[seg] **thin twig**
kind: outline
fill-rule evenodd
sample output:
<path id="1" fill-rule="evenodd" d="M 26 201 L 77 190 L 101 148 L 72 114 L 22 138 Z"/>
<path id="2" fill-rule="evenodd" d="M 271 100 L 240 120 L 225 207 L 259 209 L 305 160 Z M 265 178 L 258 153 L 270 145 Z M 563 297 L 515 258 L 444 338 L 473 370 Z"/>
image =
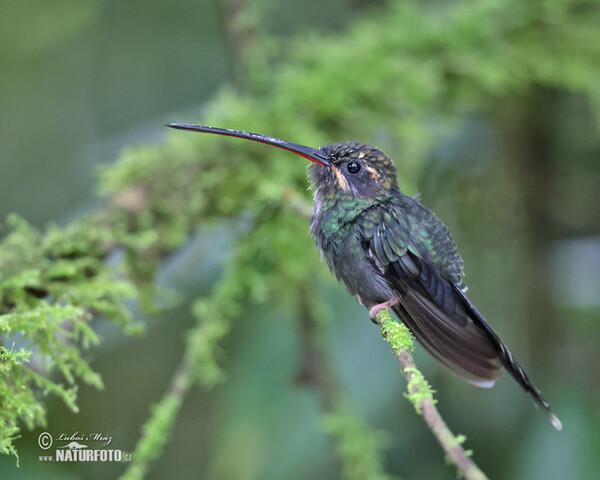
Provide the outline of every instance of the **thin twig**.
<path id="1" fill-rule="evenodd" d="M 386 444 L 386 435 L 370 427 L 352 408 L 337 378 L 326 348 L 324 327 L 315 311 L 314 304 L 314 293 L 300 286 L 298 290 L 299 306 L 299 335 L 301 355 L 301 365 L 295 379 L 300 384 L 311 388 L 317 393 L 323 412 L 322 427 L 332 441 L 342 472 L 342 477 L 348 479 L 368 479 L 389 480 L 395 478 L 385 472 L 383 451 Z"/>
<path id="2" fill-rule="evenodd" d="M 248 71 L 247 64 L 246 66 L 248 53 L 256 42 L 256 27 L 246 14 L 247 12 L 247 4 L 246 0 L 216 0 L 217 12 L 220 18 L 218 23 L 224 31 L 227 51 L 226 59 L 235 78 L 235 83 L 240 90 L 245 90 Z"/>
<path id="3" fill-rule="evenodd" d="M 311 219 L 313 212 L 313 206 L 312 202 L 306 201 L 299 192 L 292 188 L 285 188 L 283 194 L 284 204 L 293 211 L 305 218 Z"/>
<path id="4" fill-rule="evenodd" d="M 297 384 L 312 388 L 317 392 L 324 413 L 331 413 L 343 403 L 341 390 L 329 358 L 323 344 L 321 326 L 315 316 L 309 303 L 311 298 L 303 287 L 298 292 L 299 298 L 298 333 L 300 348 L 300 365 L 294 379 Z"/>
<path id="5" fill-rule="evenodd" d="M 132 456 L 132 462 L 119 480 L 140 480 L 144 478 L 150 467 L 151 463 L 159 457 L 162 452 L 164 446 L 170 438 L 170 434 L 183 402 L 185 394 L 191 385 L 192 370 L 193 366 L 189 359 L 189 355 L 185 354 L 174 374 L 168 389 L 159 403 L 153 406 L 151 415 L 144 425 L 141 437 L 138 441 Z"/>
<path id="6" fill-rule="evenodd" d="M 470 457 L 470 452 L 465 451 L 461 444 L 465 437 L 453 435 L 435 406 L 436 401 L 433 397 L 433 391 L 416 366 L 411 354 L 413 347 L 411 334 L 406 326 L 393 320 L 387 310 L 382 310 L 377 315 L 375 320 L 380 327 L 382 336 L 390 345 L 401 367 L 402 371 L 408 382 L 407 391 L 407 396 L 414 406 L 416 411 L 422 416 L 444 450 L 451 462 L 455 464 L 459 471 L 466 480 L 487 480 L 487 476 L 480 470 Z"/>

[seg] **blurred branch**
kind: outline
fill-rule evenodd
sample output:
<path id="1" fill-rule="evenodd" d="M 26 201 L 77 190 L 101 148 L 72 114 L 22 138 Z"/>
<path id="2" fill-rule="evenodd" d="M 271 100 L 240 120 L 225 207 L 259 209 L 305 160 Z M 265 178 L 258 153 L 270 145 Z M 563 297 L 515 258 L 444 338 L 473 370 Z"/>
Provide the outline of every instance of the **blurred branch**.
<path id="1" fill-rule="evenodd" d="M 132 332 L 139 329 L 125 301 L 135 297 L 152 310 L 155 297 L 154 275 L 165 255 L 181 247 L 192 231 L 229 219 L 243 219 L 249 231 L 232 247 L 234 260 L 228 264 L 211 297 L 195 307 L 198 326 L 191 331 L 184 359 L 162 401 L 154 410 L 138 449 L 139 465 L 150 462 L 163 448 L 155 433 L 170 431 L 190 381 L 209 388 L 222 377 L 214 352 L 235 319 L 243 319 L 251 306 L 297 299 L 293 286 L 313 284 L 317 258 L 306 235 L 307 205 L 292 198 L 287 205 L 303 215 L 278 215 L 287 202 L 281 195 L 282 185 L 301 191 L 306 177 L 296 162 L 283 162 L 266 148 L 216 139 L 184 136 L 179 131 L 158 145 L 126 149 L 117 163 L 103 167 L 100 189 L 109 200 L 106 206 L 60 228 L 52 227 L 41 233 L 16 217 L 9 221 L 9 231 L 0 244 L 0 329 L 4 346 L 0 347 L 0 439 L 0 451 L 10 454 L 21 425 L 31 428 L 45 424 L 45 391 L 58 395 L 75 411 L 75 391 L 79 380 L 98 386 L 101 382 L 79 351 L 100 340 L 89 325 L 91 311 Z M 244 49 L 242 60 L 253 67 L 246 77 L 264 87 L 247 94 L 225 90 L 207 106 L 205 122 L 225 126 L 242 126 L 315 145 L 334 140 L 372 138 L 384 142 L 402 162 L 403 182 L 414 180 L 432 145 L 432 125 L 448 125 L 477 109 L 482 110 L 545 85 L 583 96 L 600 115 L 600 87 L 595 66 L 600 62 L 597 7 L 591 2 L 535 2 L 485 0 L 452 4 L 440 14 L 415 1 L 393 2 L 379 14 L 365 16 L 343 32 L 301 36 L 285 45 L 285 62 L 275 65 L 267 59 L 268 42 L 246 50 L 247 30 L 259 13 L 257 8 L 231 31 L 232 41 Z M 483 478 L 435 410 L 432 393 L 411 360 L 409 344 L 396 344 L 402 325 L 393 323 L 388 316 L 377 320 L 409 380 L 409 397 L 466 478 Z M 34 374 L 27 366 L 33 352 L 40 352 L 64 378 L 62 385 Z M 329 431 L 344 436 L 337 450 L 353 455 L 359 428 L 349 427 L 346 421 L 331 423 Z M 338 405 L 330 379 L 314 382 L 331 405 Z M 65 349 L 59 338 L 72 338 L 73 349 Z M 320 366 L 314 363 L 306 370 L 313 376 Z M 75 328 L 64 331 L 65 319 Z M 324 348 L 317 343 L 306 348 Z M 12 344 L 28 346 L 13 349 Z"/>
<path id="2" fill-rule="evenodd" d="M 208 390 L 223 379 L 215 357 L 219 342 L 230 332 L 228 309 L 224 307 L 211 313 L 211 309 L 218 308 L 217 302 L 227 303 L 234 301 L 231 297 L 223 297 L 218 293 L 227 290 L 228 283 L 232 277 L 224 278 L 218 285 L 217 291 L 211 299 L 201 299 L 195 302 L 193 311 L 198 323 L 187 335 L 187 342 L 183 357 L 173 376 L 169 388 L 159 403 L 153 406 L 150 418 L 146 422 L 142 429 L 142 434 L 132 455 L 132 461 L 120 480 L 141 480 L 148 471 L 153 461 L 161 455 L 164 446 L 169 439 L 185 395 L 191 386 L 197 384 Z"/>
<path id="3" fill-rule="evenodd" d="M 305 218 L 311 219 L 313 214 L 313 206 L 302 196 L 295 190 L 290 188 L 286 188 L 283 193 L 283 199 L 287 206 L 293 211 Z"/>
<path id="4" fill-rule="evenodd" d="M 298 332 L 300 347 L 300 366 L 294 380 L 300 385 L 312 388 L 317 392 L 323 409 L 327 412 L 332 411 L 339 402 L 341 392 L 326 351 L 323 344 L 323 329 L 312 309 L 306 291 L 300 291 L 299 298 Z"/>
<path id="5" fill-rule="evenodd" d="M 183 359 L 176 370 L 168 390 L 158 404 L 154 405 L 150 418 L 146 422 L 142 429 L 142 434 L 132 455 L 132 460 L 124 474 L 119 479 L 124 480 L 142 480 L 149 469 L 152 461 L 159 457 L 162 452 L 164 446 L 170 437 L 171 431 L 183 402 L 184 395 L 192 384 L 191 378 L 192 364 L 189 360 L 188 355 L 184 355 Z"/>
<path id="6" fill-rule="evenodd" d="M 341 465 L 345 480 L 384 480 L 394 478 L 385 473 L 382 450 L 386 442 L 386 434 L 370 427 L 350 408 L 333 370 L 324 342 L 323 333 L 323 325 L 315 311 L 314 295 L 309 295 L 305 288 L 299 291 L 299 329 L 301 365 L 295 381 L 316 391 L 324 412 L 323 427 L 333 441 L 336 453 Z"/>
<path id="7" fill-rule="evenodd" d="M 221 25 L 225 35 L 228 63 L 231 70 L 234 75 L 236 84 L 242 91 L 246 85 L 247 68 L 246 64 L 248 51 L 253 48 L 256 42 L 256 34 L 257 20 L 252 18 L 249 14 L 246 0 L 215 0 L 215 2 L 220 19 L 219 25 Z"/>
<path id="8" fill-rule="evenodd" d="M 389 344 L 401 367 L 402 371 L 408 382 L 407 388 L 408 392 L 406 396 L 410 400 L 418 414 L 422 416 L 451 461 L 458 469 L 460 474 L 467 480 L 486 480 L 486 476 L 470 458 L 471 451 L 465 451 L 461 445 L 466 438 L 462 435 L 454 436 L 443 419 L 435 406 L 436 401 L 433 397 L 434 392 L 419 370 L 418 370 L 412 357 L 413 344 L 410 332 L 404 324 L 394 321 L 387 310 L 381 310 L 377 315 L 375 321 L 380 327 L 382 336 Z"/>

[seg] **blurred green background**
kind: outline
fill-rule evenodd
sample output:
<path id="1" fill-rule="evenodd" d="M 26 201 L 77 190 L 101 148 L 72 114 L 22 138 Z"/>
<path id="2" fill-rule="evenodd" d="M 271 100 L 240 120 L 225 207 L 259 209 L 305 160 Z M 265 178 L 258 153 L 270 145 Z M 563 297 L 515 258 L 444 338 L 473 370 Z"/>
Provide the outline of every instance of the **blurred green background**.
<path id="1" fill-rule="evenodd" d="M 512 380 L 505 376 L 492 390 L 480 390 L 463 383 L 439 367 L 417 347 L 414 357 L 437 392 L 438 407 L 453 431 L 465 434 L 479 466 L 493 479 L 532 479 L 595 478 L 600 470 L 600 383 L 598 373 L 600 294 L 600 140 L 598 122 L 600 98 L 571 87 L 592 71 L 600 76 L 600 66 L 583 57 L 579 72 L 577 62 L 563 66 L 572 84 L 509 86 L 501 81 L 483 105 L 465 90 L 465 110 L 457 120 L 439 123 L 448 108 L 441 96 L 436 112 L 425 115 L 431 143 L 415 147 L 424 151 L 404 178 L 402 154 L 413 147 L 391 141 L 374 125 L 354 125 L 353 139 L 380 145 L 396 161 L 402 188 L 410 194 L 420 190 L 423 200 L 450 228 L 464 258 L 470 297 L 515 353 L 563 422 L 564 430 L 558 434 Z M 0 219 L 15 211 L 41 229 L 50 221 L 62 224 L 86 214 L 100 203 L 94 194 L 96 165 L 115 161 L 124 146 L 162 142 L 166 122 L 205 119 L 203 105 L 225 87 L 243 90 L 254 80 L 244 77 L 245 47 L 234 44 L 228 19 L 244 2 L 199 1 L 4 1 L 0 10 Z M 170 440 L 146 478 L 267 479 L 342 478 L 331 442 L 323 427 L 316 393 L 293 382 L 299 366 L 298 334 L 288 312 L 253 309 L 221 346 L 227 381 L 210 391 L 195 388 L 187 395 Z M 50 396 L 48 426 L 22 435 L 16 444 L 20 454 L 20 469 L 12 457 L 0 458 L 0 478 L 115 478 L 124 470 L 121 465 L 39 463 L 38 433 L 104 432 L 113 436 L 115 448 L 132 451 L 151 405 L 161 398 L 180 359 L 185 333 L 194 323 L 185 300 L 210 290 L 236 234 L 227 221 L 217 228 L 200 234 L 166 259 L 158 275 L 159 283 L 179 291 L 183 303 L 167 314 L 148 319 L 149 328 L 143 338 L 126 338 L 110 325 L 96 324 L 105 341 L 87 355 L 104 379 L 104 391 L 82 386 L 79 393 L 80 413 L 76 415 Z M 441 450 L 403 395 L 406 384 L 388 348 L 360 306 L 334 281 L 324 284 L 329 320 L 326 343 L 330 358 L 354 409 L 373 427 L 386 432 L 385 470 L 406 479 L 456 478 L 453 468 L 445 466 Z M 385 2 L 352 0 L 325 2 L 291 0 L 283 4 L 260 1 L 248 8 L 248 23 L 259 30 L 258 49 L 277 51 L 278 61 L 286 62 L 286 45 L 319 35 L 343 34 L 348 25 L 363 19 L 377 22 Z M 357 63 L 352 81 L 377 84 L 377 73 Z M 432 15 L 442 16 L 455 2 L 425 2 Z M 415 52 L 415 68 L 437 56 L 434 48 Z M 301 131 L 289 141 L 308 143 Z M 254 88 L 269 91 L 268 78 Z M 254 125 L 220 125 L 254 130 Z M 591 12 L 598 18 L 598 5 L 592 2 Z M 470 67 L 457 58 L 457 69 Z M 328 143 L 351 139 L 325 138 Z"/>

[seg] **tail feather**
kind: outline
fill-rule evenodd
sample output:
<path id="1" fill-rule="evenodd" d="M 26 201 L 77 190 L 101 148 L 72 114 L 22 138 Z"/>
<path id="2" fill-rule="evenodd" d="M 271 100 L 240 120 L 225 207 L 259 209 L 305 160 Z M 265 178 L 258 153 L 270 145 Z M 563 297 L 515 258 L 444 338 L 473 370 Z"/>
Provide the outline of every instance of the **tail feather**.
<path id="1" fill-rule="evenodd" d="M 426 351 L 451 371 L 468 382 L 480 387 L 490 388 L 500 376 L 503 366 L 517 382 L 549 415 L 552 423 L 557 430 L 562 430 L 562 424 L 515 357 L 484 318 L 460 289 L 453 285 L 456 303 L 459 307 L 453 315 L 441 307 L 427 293 L 403 284 L 399 302 L 393 309 L 396 314 L 407 326 Z"/>
<path id="2" fill-rule="evenodd" d="M 544 409 L 548 414 L 554 427 L 558 430 L 562 430 L 562 424 L 558 418 L 553 412 L 549 404 L 541 394 L 529 377 L 514 355 L 509 350 L 505 344 L 477 309 L 460 289 L 456 288 L 455 290 L 465 303 L 469 311 L 481 327 L 483 327 L 496 346 L 497 351 L 500 359 L 505 368 L 510 374 L 525 391 L 532 396 L 536 403 Z"/>

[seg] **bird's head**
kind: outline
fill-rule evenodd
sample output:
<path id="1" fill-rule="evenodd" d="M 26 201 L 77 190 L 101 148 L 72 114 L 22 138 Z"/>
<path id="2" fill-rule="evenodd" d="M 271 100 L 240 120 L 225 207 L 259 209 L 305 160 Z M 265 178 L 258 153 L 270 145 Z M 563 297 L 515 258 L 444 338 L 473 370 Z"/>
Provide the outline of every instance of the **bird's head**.
<path id="1" fill-rule="evenodd" d="M 344 197 L 357 197 L 365 199 L 375 199 L 397 188 L 396 175 L 396 170 L 390 158 L 381 151 L 372 145 L 352 141 L 321 146 L 318 150 L 328 158 L 329 164 L 325 166 L 316 163 L 310 167 L 310 175 L 317 197 L 321 196 L 327 198 L 331 196 Z"/>
<path id="2" fill-rule="evenodd" d="M 240 138 L 275 146 L 295 153 L 313 162 L 310 171 L 310 175 L 317 199 L 323 199 L 345 197 L 356 197 L 366 199 L 376 199 L 397 188 L 396 177 L 396 170 L 390 158 L 374 146 L 353 141 L 349 142 L 330 144 L 317 148 L 308 147 L 272 137 L 243 131 L 204 126 L 184 124 L 170 124 L 169 127 L 184 130 L 216 134 Z"/>

